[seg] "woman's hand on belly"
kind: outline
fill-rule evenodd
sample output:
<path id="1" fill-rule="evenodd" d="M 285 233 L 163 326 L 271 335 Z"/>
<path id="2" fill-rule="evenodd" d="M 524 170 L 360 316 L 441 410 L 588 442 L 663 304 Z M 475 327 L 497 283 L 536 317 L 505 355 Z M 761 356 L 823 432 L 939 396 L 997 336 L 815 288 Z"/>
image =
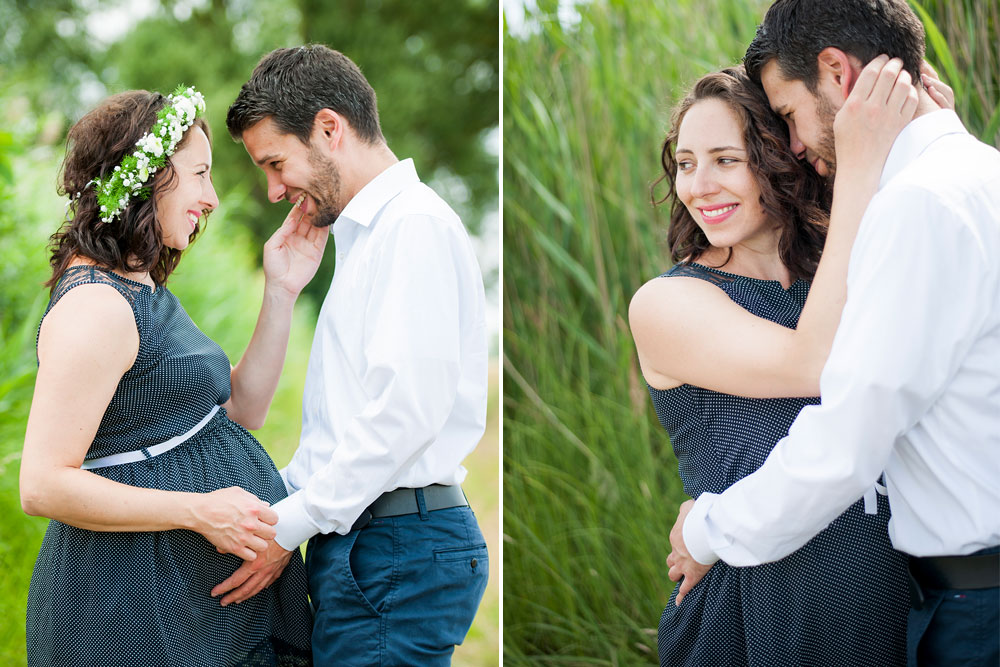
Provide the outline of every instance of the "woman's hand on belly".
<path id="1" fill-rule="evenodd" d="M 267 548 L 268 541 L 272 540 L 276 534 L 273 525 L 277 523 L 277 514 L 265 503 L 251 493 L 239 487 L 231 487 L 204 494 L 195 494 L 189 506 L 189 515 L 186 525 L 206 538 L 222 553 L 233 554 L 247 561 L 255 560 L 258 552 L 263 553 Z"/>

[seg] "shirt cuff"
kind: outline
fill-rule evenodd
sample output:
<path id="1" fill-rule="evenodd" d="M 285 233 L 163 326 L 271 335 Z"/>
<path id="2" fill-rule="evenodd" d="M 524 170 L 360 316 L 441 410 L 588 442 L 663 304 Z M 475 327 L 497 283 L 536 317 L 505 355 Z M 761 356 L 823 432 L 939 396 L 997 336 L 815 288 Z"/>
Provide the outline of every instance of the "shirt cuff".
<path id="1" fill-rule="evenodd" d="M 694 559 L 703 565 L 711 565 L 718 561 L 719 557 L 710 546 L 707 533 L 707 514 L 718 494 L 706 493 L 701 494 L 686 517 L 682 529 L 682 533 L 686 548 Z"/>
<path id="2" fill-rule="evenodd" d="M 321 532 L 309 515 L 305 507 L 304 491 L 297 491 L 271 507 L 278 515 L 278 521 L 275 527 L 276 533 L 275 542 L 285 550 L 292 551 L 313 536 Z"/>

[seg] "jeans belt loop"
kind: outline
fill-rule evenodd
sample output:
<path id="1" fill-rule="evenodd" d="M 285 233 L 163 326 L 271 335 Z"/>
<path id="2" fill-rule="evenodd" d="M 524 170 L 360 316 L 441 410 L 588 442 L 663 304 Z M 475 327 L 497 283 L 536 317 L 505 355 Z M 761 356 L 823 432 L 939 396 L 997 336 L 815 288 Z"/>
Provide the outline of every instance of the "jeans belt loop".
<path id="1" fill-rule="evenodd" d="M 422 521 L 427 521 L 429 518 L 424 495 L 424 490 L 421 488 L 416 488 L 414 492 L 417 504 L 419 516 Z"/>

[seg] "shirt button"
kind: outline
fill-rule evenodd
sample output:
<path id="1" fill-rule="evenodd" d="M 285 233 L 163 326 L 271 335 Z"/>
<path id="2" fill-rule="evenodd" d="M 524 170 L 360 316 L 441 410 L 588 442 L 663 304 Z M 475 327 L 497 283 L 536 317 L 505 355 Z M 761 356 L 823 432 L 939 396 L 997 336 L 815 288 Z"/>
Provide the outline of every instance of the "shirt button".
<path id="1" fill-rule="evenodd" d="M 476 558 L 472 558 L 471 562 L 471 566 L 474 570 L 477 566 L 478 562 Z"/>

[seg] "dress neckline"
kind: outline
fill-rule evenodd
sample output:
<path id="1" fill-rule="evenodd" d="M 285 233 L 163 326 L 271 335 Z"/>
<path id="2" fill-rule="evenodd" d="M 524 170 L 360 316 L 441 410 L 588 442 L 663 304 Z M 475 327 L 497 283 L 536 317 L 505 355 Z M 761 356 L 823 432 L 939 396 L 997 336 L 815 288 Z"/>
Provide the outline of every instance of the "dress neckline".
<path id="1" fill-rule="evenodd" d="M 689 266 L 695 266 L 726 277 L 737 279 L 741 279 L 766 284 L 774 284 L 784 291 L 789 291 L 793 287 L 800 282 L 808 282 L 803 279 L 799 278 L 792 282 L 788 288 L 782 287 L 780 280 L 766 279 L 761 279 L 725 271 L 696 262 L 685 262 Z"/>
<path id="2" fill-rule="evenodd" d="M 135 286 L 148 291 L 151 295 L 158 294 L 160 290 L 140 281 L 128 278 L 109 269 L 95 264 L 76 264 L 68 267 L 64 273 L 77 268 L 86 269 L 94 269 L 122 282 Z"/>

